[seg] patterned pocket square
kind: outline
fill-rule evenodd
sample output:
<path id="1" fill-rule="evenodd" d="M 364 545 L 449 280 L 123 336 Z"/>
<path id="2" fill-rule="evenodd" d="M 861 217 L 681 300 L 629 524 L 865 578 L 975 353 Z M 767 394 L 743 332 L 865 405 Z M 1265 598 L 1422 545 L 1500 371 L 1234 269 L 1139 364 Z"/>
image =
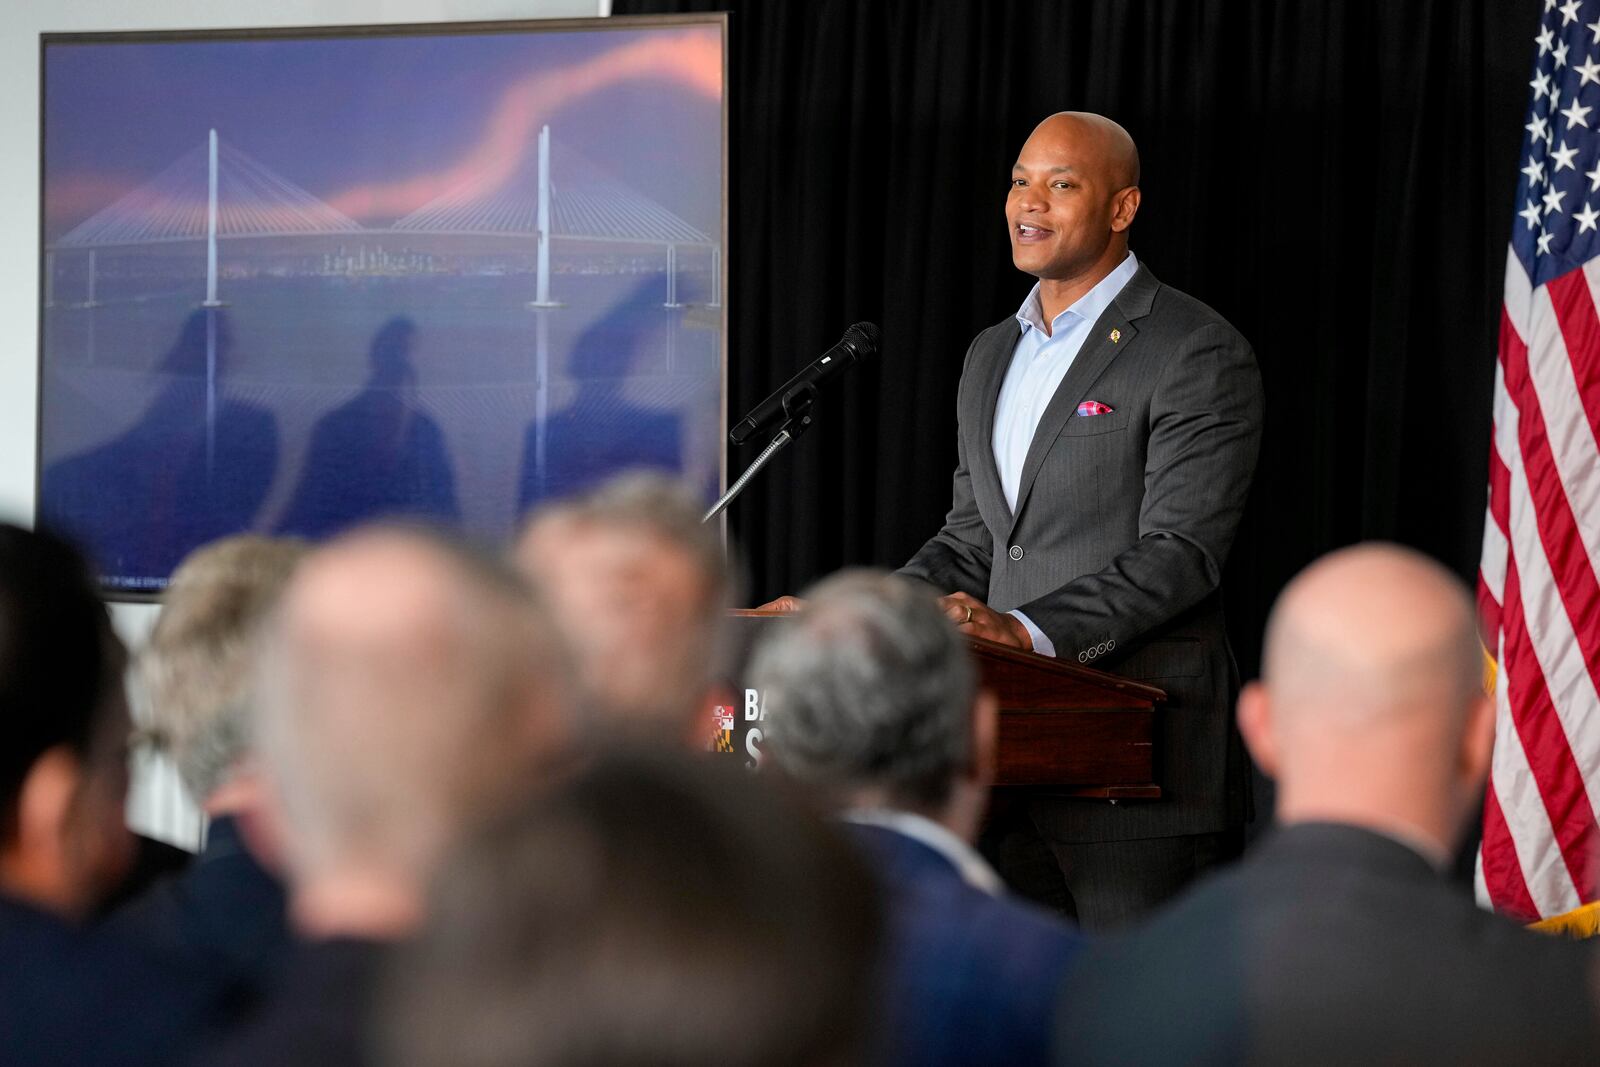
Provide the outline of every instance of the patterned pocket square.
<path id="1" fill-rule="evenodd" d="M 1087 417 L 1108 414 L 1114 412 L 1113 408 L 1098 401 L 1088 400 L 1083 402 L 1077 407 L 1076 414 L 1081 417 Z"/>

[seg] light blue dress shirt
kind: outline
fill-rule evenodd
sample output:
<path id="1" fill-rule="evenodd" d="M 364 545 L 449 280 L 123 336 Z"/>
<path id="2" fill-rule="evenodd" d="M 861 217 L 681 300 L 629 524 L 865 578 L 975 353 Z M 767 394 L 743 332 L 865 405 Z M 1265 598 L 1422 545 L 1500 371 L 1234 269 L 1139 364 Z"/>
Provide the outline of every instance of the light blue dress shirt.
<path id="1" fill-rule="evenodd" d="M 992 447 L 1006 501 L 1014 512 L 1027 453 L 1044 412 L 1084 344 L 1094 324 L 1137 271 L 1137 261 L 1131 250 L 1122 262 L 1077 301 L 1053 319 L 1048 335 L 1044 329 L 1039 283 L 1034 286 L 1016 314 L 1021 331 L 997 400 Z M 1011 612 L 1028 630 L 1036 653 L 1054 657 L 1054 644 L 1024 613 L 1015 610 Z"/>

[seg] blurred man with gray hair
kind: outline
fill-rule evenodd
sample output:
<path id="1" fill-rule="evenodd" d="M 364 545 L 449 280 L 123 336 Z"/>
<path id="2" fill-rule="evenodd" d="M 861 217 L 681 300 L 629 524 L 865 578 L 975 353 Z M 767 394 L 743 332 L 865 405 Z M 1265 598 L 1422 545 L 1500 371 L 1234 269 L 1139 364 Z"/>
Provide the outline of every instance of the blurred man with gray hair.
<path id="1" fill-rule="evenodd" d="M 203 850 L 183 874 L 153 888 L 120 911 L 110 923 L 119 932 L 171 958 L 192 972 L 231 988 L 234 995 L 248 1001 L 263 988 L 289 948 L 281 883 L 269 870 L 275 861 L 265 841 L 250 838 L 259 818 L 260 780 L 252 753 L 252 712 L 258 638 L 263 624 L 304 553 L 303 542 L 241 534 L 195 550 L 172 575 L 156 625 L 134 664 L 148 707 L 148 729 L 173 760 L 186 791 L 209 820 Z"/>
<path id="2" fill-rule="evenodd" d="M 1592 948 L 1532 933 L 1475 906 L 1466 888 L 1449 881 L 1450 859 L 1481 797 L 1494 735 L 1493 705 L 1483 692 L 1476 612 L 1467 588 L 1437 562 L 1397 545 L 1367 544 L 1338 551 L 1309 566 L 1282 593 L 1266 626 L 1262 679 L 1244 688 L 1238 722 L 1257 764 L 1278 782 L 1276 830 L 1237 865 L 1198 885 L 1138 930 L 1090 948 L 1065 984 L 1058 1061 L 1073 1064 L 1561 1064 L 1593 1062 L 1600 1038 L 1596 1028 Z"/>
<path id="3" fill-rule="evenodd" d="M 258 746 L 268 785 L 269 808 L 281 832 L 288 884 L 290 923 L 304 943 L 287 966 L 279 994 L 213 1063 L 362 1063 L 367 1002 L 384 946 L 410 936 L 423 921 L 427 886 L 454 841 L 538 781 L 567 739 L 565 656 L 532 594 L 509 567 L 434 535 L 378 526 L 350 533 L 307 557 L 289 586 L 262 650 Z"/>
<path id="4" fill-rule="evenodd" d="M 535 510 L 515 548 L 515 562 L 542 593 L 576 656 L 584 697 L 603 734 L 620 734 L 704 748 L 712 735 L 712 691 L 723 651 L 724 617 L 732 601 L 733 582 L 718 528 L 702 523 L 702 504 L 683 484 L 661 473 L 637 472 L 620 475 L 588 493 Z"/>
<path id="5" fill-rule="evenodd" d="M 885 1062 L 908 1065 L 1022 1065 L 1046 1061 L 1057 982 L 1080 942 L 1075 932 L 1054 916 L 1007 894 L 998 877 L 973 848 L 993 776 L 997 729 L 997 702 L 977 685 L 975 668 L 960 635 L 931 594 L 903 578 L 859 570 L 828 579 L 806 595 L 802 612 L 779 625 L 758 650 L 750 672 L 767 712 L 768 752 L 782 771 L 821 790 L 837 807 L 884 884 L 889 908 L 888 989 L 882 1036 Z"/>

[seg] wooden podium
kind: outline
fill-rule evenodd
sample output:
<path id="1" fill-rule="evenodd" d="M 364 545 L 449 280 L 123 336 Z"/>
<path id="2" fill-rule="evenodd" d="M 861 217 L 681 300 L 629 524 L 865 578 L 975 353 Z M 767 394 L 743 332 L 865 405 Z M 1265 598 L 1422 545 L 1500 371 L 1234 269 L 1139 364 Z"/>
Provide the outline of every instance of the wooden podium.
<path id="1" fill-rule="evenodd" d="M 1154 720 L 1157 704 L 1166 699 L 1163 690 L 1085 667 L 974 638 L 968 640 L 984 686 L 996 695 L 1000 704 L 997 786 L 1024 787 L 1057 794 L 1104 799 L 1153 799 L 1161 796 L 1154 774 Z M 722 750 L 744 753 L 751 762 L 759 759 L 763 712 L 759 693 L 745 685 L 743 674 L 752 647 L 762 631 L 788 617 L 778 612 L 736 611 L 732 614 L 737 669 L 730 688 L 743 699 L 723 709 L 729 737 Z"/>

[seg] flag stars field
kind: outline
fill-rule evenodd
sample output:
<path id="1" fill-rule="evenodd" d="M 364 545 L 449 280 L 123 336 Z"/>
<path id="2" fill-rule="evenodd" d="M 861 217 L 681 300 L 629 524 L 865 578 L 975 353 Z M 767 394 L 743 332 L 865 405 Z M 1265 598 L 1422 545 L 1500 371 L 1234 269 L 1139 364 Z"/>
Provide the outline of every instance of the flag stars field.
<path id="1" fill-rule="evenodd" d="M 1600 16 L 1596 0 L 1577 0 L 1548 8 L 1537 37 L 1529 110 L 1525 126 L 1524 158 L 1516 203 L 1523 206 L 1515 212 L 1526 225 L 1518 225 L 1513 232 L 1525 234 L 1523 250 L 1536 283 L 1587 258 L 1592 240 L 1600 251 L 1600 224 L 1591 223 L 1586 212 L 1591 206 L 1580 198 L 1600 191 L 1600 139 L 1592 136 L 1600 124 L 1589 120 L 1600 108 L 1600 55 L 1587 52 L 1592 38 L 1600 38 L 1600 17 L 1588 24 L 1577 15 Z"/>

